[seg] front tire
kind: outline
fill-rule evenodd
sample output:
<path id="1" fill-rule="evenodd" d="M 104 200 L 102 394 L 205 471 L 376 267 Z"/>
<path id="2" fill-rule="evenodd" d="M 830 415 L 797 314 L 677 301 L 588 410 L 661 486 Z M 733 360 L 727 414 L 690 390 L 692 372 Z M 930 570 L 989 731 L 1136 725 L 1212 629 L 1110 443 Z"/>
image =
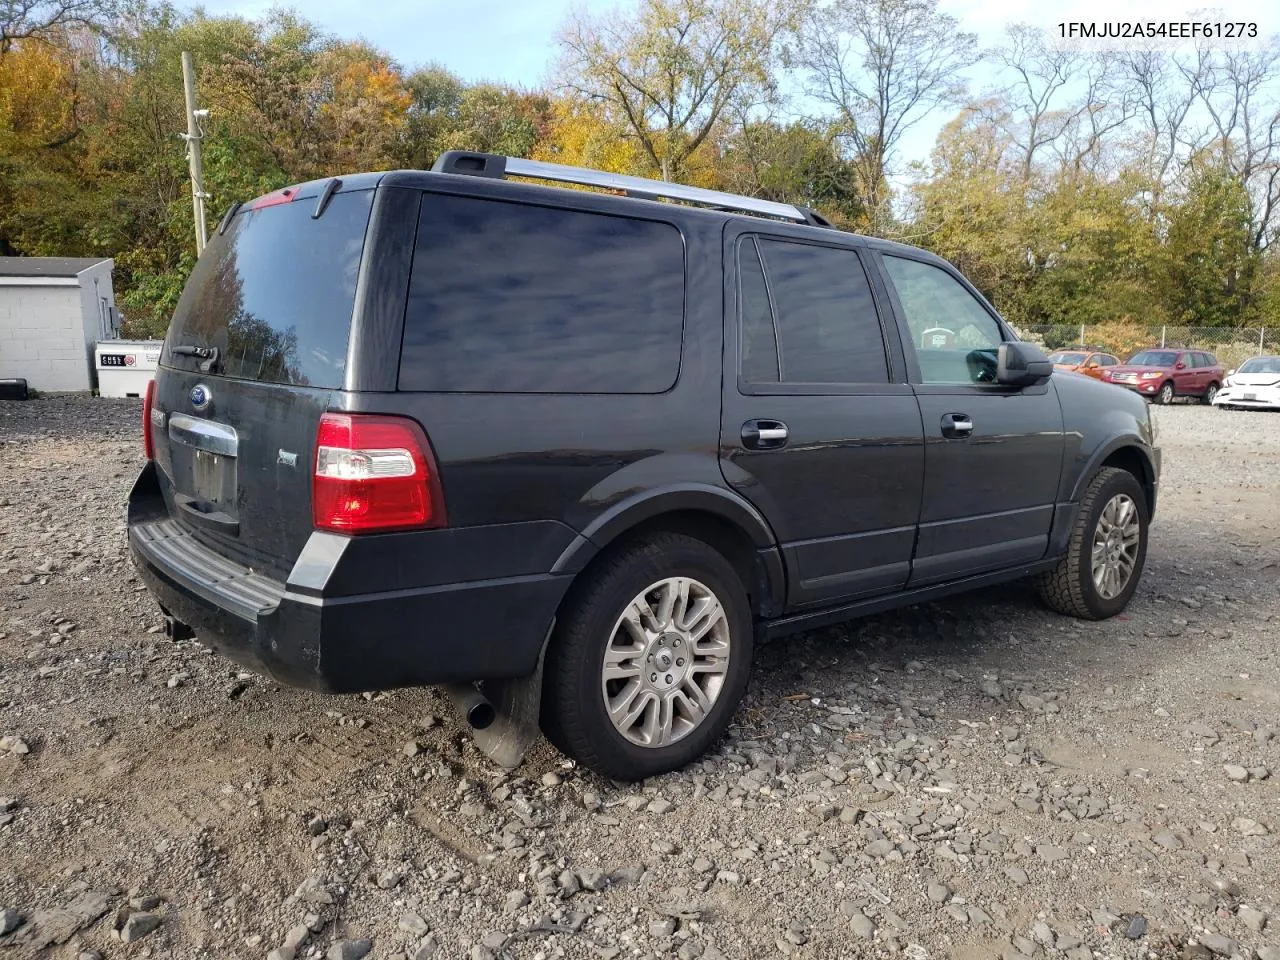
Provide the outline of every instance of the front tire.
<path id="1" fill-rule="evenodd" d="M 1203 403 L 1211 406 L 1220 389 L 1219 383 L 1211 383 L 1207 388 L 1203 398 Z"/>
<path id="2" fill-rule="evenodd" d="M 1091 481 L 1082 499 L 1067 551 L 1055 569 L 1040 576 L 1038 586 L 1042 601 L 1056 612 L 1084 619 L 1099 620 L 1115 616 L 1126 607 L 1138 585 L 1144 567 L 1147 547 L 1149 516 L 1145 492 L 1133 474 L 1121 469 L 1103 467 Z"/>
<path id="3" fill-rule="evenodd" d="M 567 599 L 547 653 L 541 726 L 549 740 L 564 753 L 598 773 L 618 780 L 637 780 L 678 769 L 698 758 L 723 735 L 746 688 L 752 655 L 752 618 L 746 591 L 736 571 L 723 555 L 699 539 L 665 532 L 630 543 L 606 559 Z"/>
<path id="4" fill-rule="evenodd" d="M 1155 403 L 1162 405 L 1167 405 L 1173 402 L 1175 394 L 1174 387 L 1172 382 L 1165 382 L 1160 388 L 1154 398 Z"/>

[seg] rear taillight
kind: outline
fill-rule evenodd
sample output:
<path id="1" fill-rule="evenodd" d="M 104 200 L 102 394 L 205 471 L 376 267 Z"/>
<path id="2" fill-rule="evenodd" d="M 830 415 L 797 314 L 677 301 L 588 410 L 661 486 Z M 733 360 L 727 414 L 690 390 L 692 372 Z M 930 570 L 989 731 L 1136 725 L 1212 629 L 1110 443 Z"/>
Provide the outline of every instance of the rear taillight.
<path id="1" fill-rule="evenodd" d="M 446 520 L 442 488 L 426 434 L 414 420 L 393 416 L 325 413 L 319 425 L 313 480 L 313 519 L 316 529 L 347 533 L 367 533 L 416 528 L 444 527 Z"/>
<path id="2" fill-rule="evenodd" d="M 144 450 L 147 460 L 154 460 L 155 456 L 154 438 L 152 420 L 155 386 L 155 379 L 148 381 L 144 396 L 143 415 L 143 430 Z"/>

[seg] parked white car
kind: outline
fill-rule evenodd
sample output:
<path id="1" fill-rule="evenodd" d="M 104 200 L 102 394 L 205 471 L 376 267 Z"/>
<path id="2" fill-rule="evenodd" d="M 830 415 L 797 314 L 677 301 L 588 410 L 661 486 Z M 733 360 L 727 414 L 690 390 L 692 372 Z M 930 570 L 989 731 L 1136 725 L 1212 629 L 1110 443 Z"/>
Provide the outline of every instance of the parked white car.
<path id="1" fill-rule="evenodd" d="M 1220 390 L 1212 401 L 1213 405 L 1226 409 L 1280 409 L 1280 356 L 1262 356 L 1248 359 L 1238 369 L 1230 371 Z"/>

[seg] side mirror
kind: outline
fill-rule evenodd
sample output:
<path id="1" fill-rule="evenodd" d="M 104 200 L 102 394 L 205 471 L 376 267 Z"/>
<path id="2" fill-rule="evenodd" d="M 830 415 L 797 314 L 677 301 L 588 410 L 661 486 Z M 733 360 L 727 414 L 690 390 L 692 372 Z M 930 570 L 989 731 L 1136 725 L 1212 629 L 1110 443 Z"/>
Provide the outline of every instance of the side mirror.
<path id="1" fill-rule="evenodd" d="M 1002 343 L 999 347 L 998 354 L 996 382 L 1007 386 L 1026 386 L 1042 383 L 1050 377 L 1053 371 L 1053 365 L 1035 344 L 1018 341 Z"/>

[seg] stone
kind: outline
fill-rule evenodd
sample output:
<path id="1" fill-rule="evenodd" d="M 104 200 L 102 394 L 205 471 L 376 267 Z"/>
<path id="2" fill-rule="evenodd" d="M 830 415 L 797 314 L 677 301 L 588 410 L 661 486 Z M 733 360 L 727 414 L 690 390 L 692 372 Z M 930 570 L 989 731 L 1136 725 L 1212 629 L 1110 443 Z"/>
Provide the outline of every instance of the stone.
<path id="1" fill-rule="evenodd" d="M 541 779 L 542 784 L 547 787 L 555 787 L 561 785 L 563 781 L 560 775 L 553 770 L 544 774 Z"/>
<path id="2" fill-rule="evenodd" d="M 403 915 L 398 922 L 398 929 L 414 937 L 421 938 L 429 932 L 429 924 L 422 916 L 414 912 L 410 912 Z"/>
<path id="3" fill-rule="evenodd" d="M 120 939 L 125 943 L 133 943 L 148 935 L 161 925 L 162 919 L 159 915 L 143 912 L 137 912 L 129 915 L 120 931 Z"/>
<path id="4" fill-rule="evenodd" d="M 521 890 L 515 890 L 508 893 L 504 899 L 504 907 L 507 912 L 514 912 L 526 906 L 530 903 L 530 898 L 526 892 Z"/>
<path id="5" fill-rule="evenodd" d="M 571 897 L 581 891 L 581 884 L 577 874 L 570 870 L 566 869 L 557 876 L 557 885 L 566 897 Z"/>
<path id="6" fill-rule="evenodd" d="M 383 890 L 391 890 L 399 886 L 403 879 L 403 874 L 398 868 L 389 868 L 381 873 L 378 877 L 376 883 L 379 888 Z"/>
<path id="7" fill-rule="evenodd" d="M 1258 960 L 1280 960 L 1280 946 L 1264 946 L 1257 949 Z"/>
<path id="8" fill-rule="evenodd" d="M 1235 941 L 1219 934 L 1210 932 L 1198 935 L 1199 943 L 1216 954 L 1229 957 L 1236 953 L 1238 948 Z"/>
<path id="9" fill-rule="evenodd" d="M 302 883 L 295 892 L 295 897 L 302 902 L 315 905 L 332 905 L 335 901 L 333 895 L 322 883 L 317 877 L 310 877 Z"/>
<path id="10" fill-rule="evenodd" d="M 604 891 L 609 886 L 609 880 L 607 875 L 602 871 L 589 868 L 578 872 L 578 877 L 582 888 L 589 891 L 596 892 Z"/>
<path id="11" fill-rule="evenodd" d="M 1137 940 L 1146 935 L 1147 929 L 1147 923 L 1145 918 L 1140 914 L 1135 914 L 1129 918 L 1124 934 L 1128 939 Z"/>
<path id="12" fill-rule="evenodd" d="M 704 857 L 698 857 L 693 861 L 692 868 L 695 873 L 704 874 L 711 872 L 715 869 L 715 864 L 710 860 Z"/>
<path id="13" fill-rule="evenodd" d="M 1182 849 L 1183 845 L 1182 841 L 1170 830 L 1164 830 L 1156 833 L 1152 837 L 1152 841 L 1165 849 L 1175 851 Z"/>
<path id="14" fill-rule="evenodd" d="M 1268 921 L 1267 913 L 1248 906 L 1242 905 L 1237 910 L 1237 917 L 1251 930 L 1256 933 L 1261 934 Z"/>
<path id="15" fill-rule="evenodd" d="M 1024 869 L 1017 867 L 1007 867 L 1004 872 L 1007 877 L 1018 886 L 1026 885 L 1029 881 L 1029 877 Z"/>
<path id="16" fill-rule="evenodd" d="M 650 802 L 646 808 L 648 812 L 661 815 L 666 813 L 673 809 L 674 805 L 671 801 L 661 798 L 657 798 Z"/>
<path id="17" fill-rule="evenodd" d="M 895 849 L 895 845 L 892 840 L 886 839 L 880 839 L 868 844 L 865 851 L 868 855 L 881 858 L 886 857 Z"/>
<path id="18" fill-rule="evenodd" d="M 1035 853 L 1046 863 L 1054 863 L 1067 858 L 1068 854 L 1066 850 L 1055 845 L 1049 844 L 1041 844 L 1036 847 Z"/>
<path id="19" fill-rule="evenodd" d="M 676 923 L 675 919 L 669 918 L 650 923 L 648 929 L 649 935 L 654 938 L 663 938 L 672 936 L 675 932 L 676 928 Z"/>
<path id="20" fill-rule="evenodd" d="M 361 960 L 372 951 L 372 941 L 368 939 L 359 939 L 357 940 L 340 940 L 333 943 L 325 955 L 326 960 Z"/>
<path id="21" fill-rule="evenodd" d="M 952 891 L 947 885 L 935 882 L 928 885 L 927 892 L 928 899 L 935 903 L 944 903 L 950 898 Z"/>
<path id="22" fill-rule="evenodd" d="M 159 896 L 151 895 L 133 897 L 130 901 L 130 906 L 136 911 L 150 911 L 160 906 L 162 900 Z"/>
<path id="23" fill-rule="evenodd" d="M 854 935 L 861 939 L 871 939 L 874 935 L 876 930 L 876 926 L 874 922 L 862 912 L 858 912 L 850 919 L 850 928 Z"/>
<path id="24" fill-rule="evenodd" d="M 14 736 L 4 736 L 0 738 L 0 751 L 8 752 L 17 755 L 24 755 L 30 753 L 30 747 L 22 738 Z"/>
<path id="25" fill-rule="evenodd" d="M 1223 769 L 1228 779 L 1237 782 L 1246 782 L 1249 778 L 1249 773 L 1248 769 L 1242 766 L 1231 764 L 1226 764 Z"/>
<path id="26" fill-rule="evenodd" d="M 11 908 L 0 908 L 0 936 L 6 935 L 16 929 L 22 924 L 23 918 L 17 911 Z"/>
<path id="27" fill-rule="evenodd" d="M 980 684 L 979 688 L 982 694 L 993 699 L 1000 699 L 1003 695 L 1004 691 L 1000 683 L 994 679 L 984 679 Z"/>

